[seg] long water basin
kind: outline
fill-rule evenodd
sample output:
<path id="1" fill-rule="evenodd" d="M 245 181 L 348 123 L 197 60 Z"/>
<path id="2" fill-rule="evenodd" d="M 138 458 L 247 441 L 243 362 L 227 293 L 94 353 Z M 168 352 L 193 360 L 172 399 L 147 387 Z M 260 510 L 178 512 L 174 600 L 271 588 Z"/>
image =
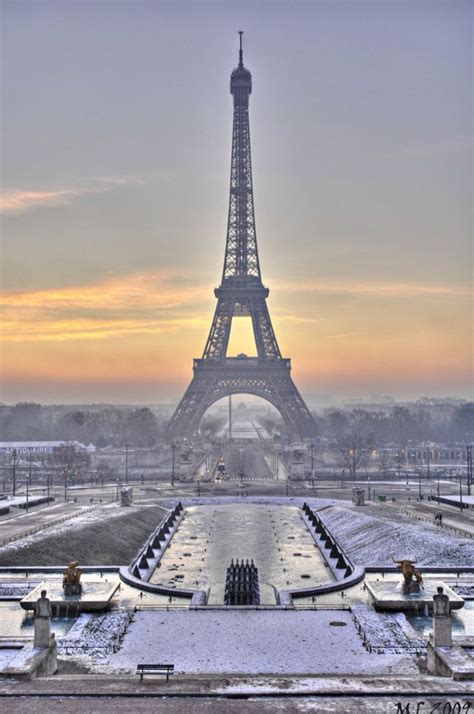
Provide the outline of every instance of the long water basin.
<path id="1" fill-rule="evenodd" d="M 301 509 L 293 506 L 254 504 L 237 504 L 194 506 L 186 509 L 184 516 L 150 581 L 164 584 L 170 587 L 209 590 L 208 604 L 222 605 L 224 601 L 226 571 L 232 560 L 253 560 L 258 569 L 261 604 L 276 604 L 276 590 L 305 587 L 309 585 L 333 581 L 333 577 L 303 519 Z"/>

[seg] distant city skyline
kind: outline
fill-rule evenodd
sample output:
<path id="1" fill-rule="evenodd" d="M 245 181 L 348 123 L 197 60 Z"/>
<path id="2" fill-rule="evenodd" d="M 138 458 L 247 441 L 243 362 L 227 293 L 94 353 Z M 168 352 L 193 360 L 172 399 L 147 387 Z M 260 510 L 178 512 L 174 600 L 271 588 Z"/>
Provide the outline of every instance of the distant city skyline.
<path id="1" fill-rule="evenodd" d="M 166 403 L 178 400 L 191 376 L 191 359 L 201 355 L 214 310 L 213 287 L 219 283 L 225 247 L 232 115 L 229 75 L 237 61 L 238 29 L 244 29 L 245 62 L 253 76 L 250 115 L 258 242 L 264 282 L 270 286 L 269 306 L 283 355 L 292 357 L 293 373 L 303 394 L 332 394 L 336 398 L 388 394 L 405 399 L 424 395 L 469 397 L 472 381 L 471 284 L 472 181 L 471 6 L 470 2 L 239 2 L 57 2 L 3 1 L 2 314 L 2 401 Z M 229 354 L 252 353 L 248 325 L 241 321 L 232 337 Z"/>

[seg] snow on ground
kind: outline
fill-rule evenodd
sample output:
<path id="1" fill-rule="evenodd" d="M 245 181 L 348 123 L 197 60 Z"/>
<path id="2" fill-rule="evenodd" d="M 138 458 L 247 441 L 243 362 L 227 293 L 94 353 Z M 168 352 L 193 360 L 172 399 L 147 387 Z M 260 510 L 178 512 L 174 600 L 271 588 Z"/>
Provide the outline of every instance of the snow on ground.
<path id="1" fill-rule="evenodd" d="M 465 599 L 474 599 L 474 584 L 468 583 L 457 583 L 451 585 L 452 589 L 459 595 Z"/>
<path id="2" fill-rule="evenodd" d="M 85 654 L 91 657 L 102 657 L 118 648 L 132 616 L 129 611 L 117 610 L 106 614 L 93 616 L 89 614 L 82 614 L 70 630 L 67 635 L 58 639 L 58 654 L 72 656 Z"/>
<path id="3" fill-rule="evenodd" d="M 474 495 L 462 494 L 462 500 L 463 504 L 468 505 L 471 507 L 474 506 Z M 459 504 L 461 499 L 459 495 L 443 495 L 442 498 L 446 500 L 451 501 L 456 504 Z"/>
<path id="4" fill-rule="evenodd" d="M 46 538 L 69 532 L 73 526 L 75 530 L 81 528 L 97 523 L 102 523 L 107 520 L 123 516 L 125 512 L 130 513 L 134 512 L 139 513 L 146 506 L 142 505 L 135 507 L 127 507 L 126 511 L 116 503 L 103 505 L 90 510 L 84 511 L 79 511 L 76 515 L 72 514 L 68 514 L 68 518 L 62 522 L 55 525 L 50 525 L 46 522 L 42 525 L 40 530 L 36 533 L 29 535 L 14 541 L 1 547 L 0 552 L 2 554 L 30 546 Z"/>
<path id="5" fill-rule="evenodd" d="M 168 509 L 173 509 L 180 501 L 184 508 L 202 505 L 221 505 L 239 503 L 243 503 L 277 505 L 296 506 L 301 508 L 305 502 L 313 509 L 318 509 L 330 506 L 340 505 L 349 506 L 352 501 L 346 500 L 323 498 L 315 498 L 308 495 L 308 497 L 262 496 L 247 496 L 243 497 L 229 496 L 214 496 L 167 498 L 158 500 L 159 505 Z"/>
<path id="6" fill-rule="evenodd" d="M 472 566 L 474 559 L 474 542 L 465 538 L 453 536 L 443 532 L 436 526 L 414 520 L 407 514 L 401 513 L 385 506 L 379 505 L 375 507 L 354 508 L 337 506 L 330 507 L 320 512 L 320 516 L 340 545 L 344 549 L 355 564 L 366 566 L 382 566 L 393 565 L 392 557 L 396 559 L 408 558 L 416 560 L 419 566 L 427 565 L 440 566 Z"/>
<path id="7" fill-rule="evenodd" d="M 426 649 L 426 641 L 415 631 L 407 620 L 404 613 L 377 613 L 373 608 L 366 605 L 353 605 L 352 610 L 352 615 L 357 628 L 364 640 L 367 648 L 380 653 L 423 653 Z"/>
<path id="8" fill-rule="evenodd" d="M 23 598 L 42 581 L 35 581 L 33 582 L 24 583 L 12 582 L 0 582 L 0 598 Z"/>
<path id="9" fill-rule="evenodd" d="M 401 674 L 414 674 L 418 673 L 414 658 L 404 655 L 370 654 L 364 647 L 348 611 L 314 611 L 191 610 L 187 611 L 140 611 L 135 614 L 118 651 L 106 657 L 107 667 L 98 667 L 101 672 L 134 671 L 138 663 L 173 663 L 178 673 L 223 673 L 282 674 L 286 673 L 329 674 L 380 674 L 390 672 Z M 333 621 L 344 625 L 330 625 Z"/>

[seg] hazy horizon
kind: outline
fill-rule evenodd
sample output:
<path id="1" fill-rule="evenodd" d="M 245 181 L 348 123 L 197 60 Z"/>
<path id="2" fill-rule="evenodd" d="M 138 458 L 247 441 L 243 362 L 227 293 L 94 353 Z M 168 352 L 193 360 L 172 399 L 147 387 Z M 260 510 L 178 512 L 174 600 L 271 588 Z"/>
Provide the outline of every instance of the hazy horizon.
<path id="1" fill-rule="evenodd" d="M 250 113 L 257 233 L 264 283 L 270 287 L 269 307 L 282 353 L 292 358 L 293 376 L 302 395 L 330 394 L 339 400 L 381 393 L 405 400 L 430 395 L 470 398 L 472 386 L 471 299 L 472 164 L 471 9 L 470 2 L 316 2 L 312 3 L 118 2 L 3 1 L 2 313 L 2 402 L 158 404 L 177 402 L 191 378 L 193 358 L 201 356 L 212 318 L 225 249 L 232 113 L 229 76 L 237 61 L 237 30 L 244 29 L 244 60 L 253 77 Z M 242 321 L 232 340 L 231 355 L 252 350 Z"/>

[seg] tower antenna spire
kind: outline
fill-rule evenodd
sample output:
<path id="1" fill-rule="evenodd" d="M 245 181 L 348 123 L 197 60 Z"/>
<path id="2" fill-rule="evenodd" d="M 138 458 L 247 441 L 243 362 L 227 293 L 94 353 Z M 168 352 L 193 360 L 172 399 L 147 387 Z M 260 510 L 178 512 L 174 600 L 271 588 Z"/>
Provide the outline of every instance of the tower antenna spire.
<path id="1" fill-rule="evenodd" d="M 243 66 L 243 56 L 242 41 L 243 31 L 239 31 L 239 65 L 240 67 Z"/>

